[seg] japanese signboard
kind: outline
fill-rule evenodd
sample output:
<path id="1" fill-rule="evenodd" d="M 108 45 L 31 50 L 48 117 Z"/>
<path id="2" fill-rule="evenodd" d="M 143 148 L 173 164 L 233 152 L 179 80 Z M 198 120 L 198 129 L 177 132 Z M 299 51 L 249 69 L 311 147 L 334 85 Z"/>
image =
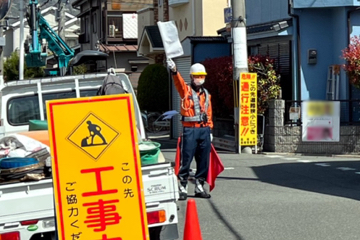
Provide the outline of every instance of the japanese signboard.
<path id="1" fill-rule="evenodd" d="M 144 199 L 140 159 L 137 142 L 137 138 L 132 96 L 129 94 L 84 98 L 47 101 L 47 112 L 51 147 L 58 240 L 125 240 L 140 239 L 145 240 L 149 239 Z"/>
<path id="2" fill-rule="evenodd" d="M 241 73 L 240 76 L 240 99 L 239 97 L 240 103 L 240 131 L 239 135 L 240 139 L 240 146 L 257 146 L 257 73 Z"/>
<path id="3" fill-rule="evenodd" d="M 302 104 L 302 120 L 303 124 L 302 133 L 302 141 L 330 142 L 338 142 L 340 133 L 340 102 L 336 101 L 304 101 Z"/>

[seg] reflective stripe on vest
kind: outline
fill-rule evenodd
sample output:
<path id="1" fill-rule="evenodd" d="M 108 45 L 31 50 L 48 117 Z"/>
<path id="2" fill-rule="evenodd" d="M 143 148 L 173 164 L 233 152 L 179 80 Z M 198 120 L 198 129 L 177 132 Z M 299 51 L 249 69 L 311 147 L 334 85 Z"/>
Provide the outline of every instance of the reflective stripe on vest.
<path id="1" fill-rule="evenodd" d="M 194 104 L 194 106 L 195 116 L 189 117 L 182 116 L 182 121 L 187 122 L 202 122 L 203 120 L 200 113 L 201 113 L 199 99 L 197 96 L 197 94 L 191 87 L 192 93 L 192 97 Z M 205 112 L 207 115 L 207 111 L 209 104 L 209 94 L 207 90 L 205 89 L 203 89 L 205 93 Z M 197 97 L 194 97 L 195 96 Z"/>

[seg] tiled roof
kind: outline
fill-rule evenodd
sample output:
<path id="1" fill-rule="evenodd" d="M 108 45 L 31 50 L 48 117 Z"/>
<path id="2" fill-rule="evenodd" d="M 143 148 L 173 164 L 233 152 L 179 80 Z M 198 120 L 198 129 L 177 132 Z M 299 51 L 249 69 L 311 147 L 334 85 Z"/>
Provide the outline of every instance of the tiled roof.
<path id="1" fill-rule="evenodd" d="M 138 48 L 138 46 L 136 45 L 112 45 L 100 44 L 100 51 L 105 52 L 136 52 Z"/>

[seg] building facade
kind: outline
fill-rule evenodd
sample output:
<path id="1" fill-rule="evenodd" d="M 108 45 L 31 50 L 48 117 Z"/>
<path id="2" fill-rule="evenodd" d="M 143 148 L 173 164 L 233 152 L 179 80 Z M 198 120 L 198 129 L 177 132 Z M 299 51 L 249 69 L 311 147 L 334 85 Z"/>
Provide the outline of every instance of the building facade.
<path id="1" fill-rule="evenodd" d="M 79 43 L 81 46 L 81 51 L 86 50 L 98 50 L 107 53 L 109 56 L 105 65 L 96 65 L 90 67 L 96 67 L 95 71 L 106 71 L 106 68 L 112 67 L 118 72 L 123 72 L 128 74 L 136 90 L 138 79 L 142 71 L 148 64 L 148 60 L 137 56 L 138 20 L 137 10 L 150 6 L 153 0 L 132 1 L 128 0 L 117 1 L 95 0 L 86 1 L 82 0 L 77 0 L 71 5 L 81 11 L 77 16 L 81 23 L 80 28 Z"/>

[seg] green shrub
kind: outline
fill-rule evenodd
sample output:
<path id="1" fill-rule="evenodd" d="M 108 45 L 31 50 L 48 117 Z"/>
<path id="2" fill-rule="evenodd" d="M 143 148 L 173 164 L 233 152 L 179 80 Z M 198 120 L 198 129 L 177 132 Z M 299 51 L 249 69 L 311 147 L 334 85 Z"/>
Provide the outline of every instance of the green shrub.
<path id="1" fill-rule="evenodd" d="M 137 93 L 137 99 L 140 106 L 140 109 L 149 111 L 150 112 L 163 112 L 169 110 L 169 76 L 166 67 L 160 64 L 151 64 L 146 67 L 141 74 L 138 82 Z"/>
<path id="2" fill-rule="evenodd" d="M 81 75 L 86 73 L 87 71 L 87 66 L 85 64 L 81 64 L 81 65 L 74 66 L 73 69 L 73 75 Z"/>
<path id="3" fill-rule="evenodd" d="M 19 56 L 17 52 L 13 52 L 9 58 L 4 62 L 4 77 L 5 81 L 19 80 Z M 25 60 L 24 61 L 24 78 L 27 79 L 41 77 L 45 76 L 44 67 L 32 67 L 34 68 L 27 67 Z"/>

